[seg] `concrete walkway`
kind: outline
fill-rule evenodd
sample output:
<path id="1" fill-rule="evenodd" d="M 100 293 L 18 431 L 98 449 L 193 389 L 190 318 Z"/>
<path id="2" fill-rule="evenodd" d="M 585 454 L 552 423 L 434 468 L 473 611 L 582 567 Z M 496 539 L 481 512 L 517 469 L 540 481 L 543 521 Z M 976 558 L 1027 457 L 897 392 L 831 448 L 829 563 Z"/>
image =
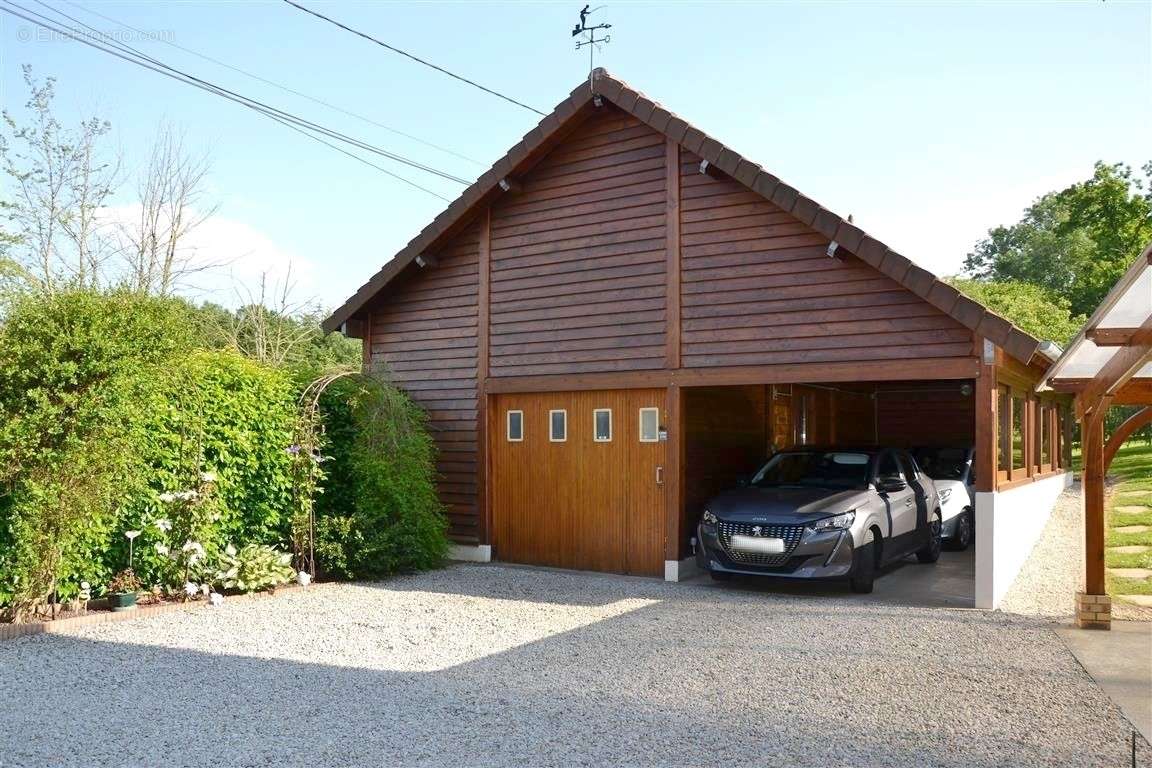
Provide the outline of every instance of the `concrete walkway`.
<path id="1" fill-rule="evenodd" d="M 1147 740 L 1152 742 L 1152 623 L 1140 622 L 1114 622 L 1110 632 L 1080 630 L 1073 627 L 1060 627 L 1055 631 L 1084 668 Z"/>

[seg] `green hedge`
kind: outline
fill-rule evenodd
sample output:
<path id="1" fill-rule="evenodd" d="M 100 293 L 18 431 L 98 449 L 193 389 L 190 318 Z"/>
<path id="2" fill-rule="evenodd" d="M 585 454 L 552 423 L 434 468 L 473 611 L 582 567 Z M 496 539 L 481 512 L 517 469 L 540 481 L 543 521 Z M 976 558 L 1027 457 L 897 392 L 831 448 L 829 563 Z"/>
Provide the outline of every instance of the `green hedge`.
<path id="1" fill-rule="evenodd" d="M 229 350 L 207 350 L 195 309 L 184 302 L 122 293 L 69 292 L 20 300 L 0 327 L 0 607 L 10 616 L 36 609 L 53 590 L 61 601 L 77 595 L 82 580 L 98 589 L 129 563 L 126 530 L 141 531 L 133 543 L 133 566 L 146 585 L 180 586 L 183 577 L 156 546 L 178 547 L 187 537 L 197 539 L 212 559 L 228 544 L 289 546 L 294 491 L 288 449 L 295 437 L 302 373 L 260 364 Z M 317 560 L 328 575 L 370 577 L 437 566 L 447 552 L 446 524 L 434 490 L 434 451 L 421 411 L 394 387 L 359 376 L 338 381 L 323 395 L 324 415 L 328 425 L 325 491 L 318 496 Z M 211 488 L 207 520 L 194 535 L 178 529 L 162 531 L 174 510 L 160 495 L 199 487 Z M 212 473 L 212 483 L 203 485 L 202 472 Z"/>

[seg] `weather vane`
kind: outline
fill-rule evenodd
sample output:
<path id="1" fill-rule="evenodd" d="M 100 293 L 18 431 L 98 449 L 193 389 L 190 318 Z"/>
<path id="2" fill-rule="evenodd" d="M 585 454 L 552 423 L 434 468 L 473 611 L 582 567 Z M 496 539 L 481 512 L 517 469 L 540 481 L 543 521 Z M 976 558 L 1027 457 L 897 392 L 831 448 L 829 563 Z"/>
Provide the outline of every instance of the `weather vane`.
<path id="1" fill-rule="evenodd" d="M 589 50 L 589 86 L 594 88 L 593 76 L 594 68 L 594 53 L 601 43 L 606 44 L 610 42 L 610 35 L 605 33 L 601 37 L 597 37 L 598 32 L 610 29 L 612 25 L 605 23 L 587 26 L 587 17 L 605 7 L 601 6 L 591 10 L 588 4 L 579 13 L 580 23 L 573 28 L 570 36 L 584 35 L 584 38 L 576 43 L 576 51 L 587 46 Z"/>

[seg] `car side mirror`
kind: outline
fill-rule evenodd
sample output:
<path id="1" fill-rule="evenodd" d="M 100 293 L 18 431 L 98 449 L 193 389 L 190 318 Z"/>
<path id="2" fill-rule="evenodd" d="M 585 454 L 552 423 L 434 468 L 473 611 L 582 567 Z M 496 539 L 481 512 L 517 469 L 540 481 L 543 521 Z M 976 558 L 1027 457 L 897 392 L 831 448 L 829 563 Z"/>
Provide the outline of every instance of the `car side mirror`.
<path id="1" fill-rule="evenodd" d="M 894 476 L 885 476 L 878 478 L 876 485 L 877 491 L 881 493 L 889 493 L 898 492 L 903 490 L 908 486 L 901 477 L 893 475 Z"/>

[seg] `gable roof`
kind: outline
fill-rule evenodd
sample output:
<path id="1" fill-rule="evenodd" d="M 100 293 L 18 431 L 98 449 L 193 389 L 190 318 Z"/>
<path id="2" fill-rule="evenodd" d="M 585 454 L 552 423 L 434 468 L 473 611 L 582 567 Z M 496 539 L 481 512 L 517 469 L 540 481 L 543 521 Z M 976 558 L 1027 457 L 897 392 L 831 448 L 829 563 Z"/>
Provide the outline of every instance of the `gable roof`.
<path id="1" fill-rule="evenodd" d="M 625 111 L 804 223 L 962 324 L 996 344 L 1016 359 L 1028 365 L 1041 346 L 1040 341 L 891 249 L 850 222 L 828 210 L 752 162 L 601 69 L 595 69 L 591 82 L 585 81 L 443 211 L 322 324 L 326 331 L 337 330 L 420 255 L 429 252 L 470 224 L 472 213 L 501 194 L 500 181 L 524 173 L 569 134 L 593 108 L 597 96 Z"/>

